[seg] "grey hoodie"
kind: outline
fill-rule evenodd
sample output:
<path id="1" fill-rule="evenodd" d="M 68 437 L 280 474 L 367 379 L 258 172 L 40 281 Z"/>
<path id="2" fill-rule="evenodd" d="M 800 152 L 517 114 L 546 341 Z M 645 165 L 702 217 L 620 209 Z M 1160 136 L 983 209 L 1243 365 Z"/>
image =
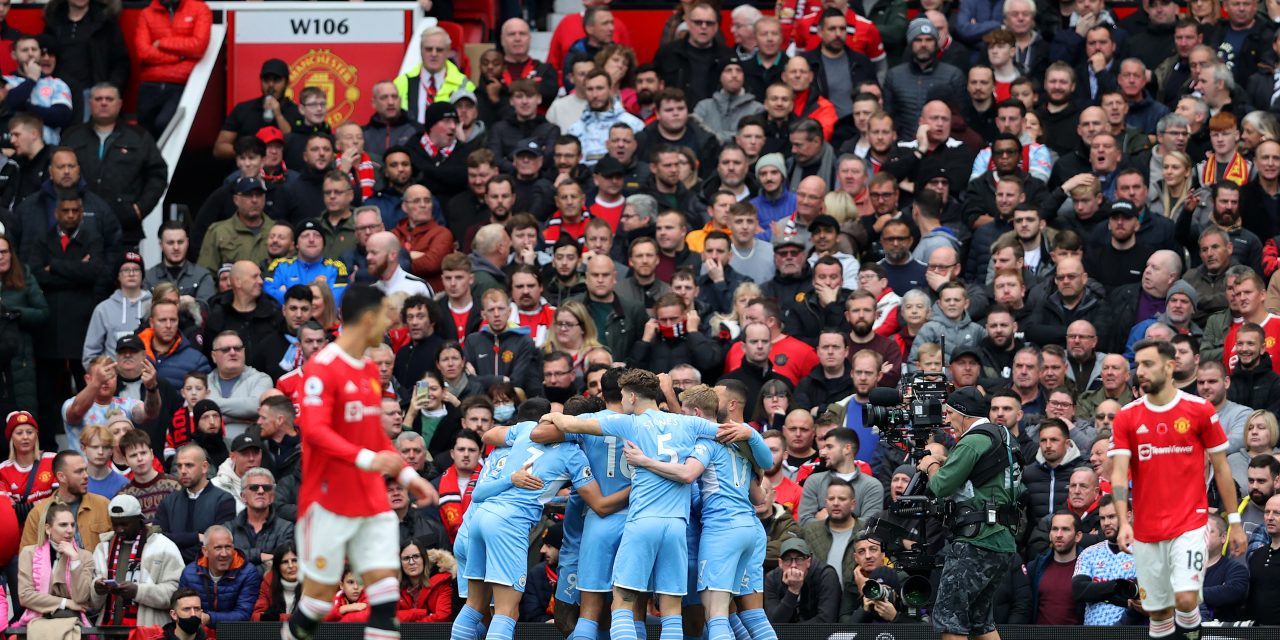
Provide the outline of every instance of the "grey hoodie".
<path id="1" fill-rule="evenodd" d="M 90 359 L 103 354 L 114 356 L 116 352 L 116 342 L 122 336 L 136 332 L 149 306 L 151 298 L 150 292 L 144 289 L 136 300 L 128 301 L 121 290 L 117 288 L 110 297 L 97 305 L 93 312 L 85 338 L 82 359 L 87 369 Z"/>
<path id="2" fill-rule="evenodd" d="M 715 134 L 722 144 L 734 139 L 738 122 L 744 117 L 764 112 L 764 106 L 750 93 L 743 91 L 736 96 L 731 96 L 722 89 L 716 91 L 712 96 L 701 101 L 695 106 L 693 114 L 708 130 Z"/>
<path id="3" fill-rule="evenodd" d="M 945 316 L 936 302 L 932 308 L 929 321 L 925 323 L 913 342 L 908 364 L 914 369 L 920 345 L 927 343 L 940 343 L 942 338 L 945 338 L 944 365 L 950 364 L 950 356 L 957 348 L 964 347 L 977 346 L 987 335 L 984 327 L 973 321 L 966 310 L 959 320 L 953 320 Z"/>

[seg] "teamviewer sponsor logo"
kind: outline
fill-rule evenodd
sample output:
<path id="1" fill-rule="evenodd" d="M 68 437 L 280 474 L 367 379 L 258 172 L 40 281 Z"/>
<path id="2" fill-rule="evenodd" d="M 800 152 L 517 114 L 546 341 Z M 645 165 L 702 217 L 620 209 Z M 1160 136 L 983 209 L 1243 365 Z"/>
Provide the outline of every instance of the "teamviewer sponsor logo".
<path id="1" fill-rule="evenodd" d="M 1193 454 L 1194 448 L 1190 446 L 1176 446 L 1156 447 L 1149 444 L 1141 444 L 1138 448 L 1138 460 L 1149 460 L 1158 455 L 1181 454 Z"/>

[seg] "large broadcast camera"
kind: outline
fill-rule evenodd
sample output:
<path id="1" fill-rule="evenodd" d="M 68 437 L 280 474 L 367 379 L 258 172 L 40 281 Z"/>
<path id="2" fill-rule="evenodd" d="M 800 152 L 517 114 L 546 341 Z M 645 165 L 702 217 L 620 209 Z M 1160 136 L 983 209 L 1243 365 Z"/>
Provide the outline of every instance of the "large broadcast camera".
<path id="1" fill-rule="evenodd" d="M 917 472 L 912 478 L 907 488 L 887 509 L 888 517 L 873 518 L 867 528 L 871 536 L 880 542 L 885 554 L 893 559 L 896 566 L 909 574 L 898 594 L 910 617 L 919 617 L 920 609 L 932 601 L 933 591 L 928 575 L 941 565 L 940 558 L 929 548 L 927 531 L 929 520 L 941 521 L 951 516 L 954 503 L 932 496 L 927 489 L 928 476 Z M 944 427 L 943 406 L 954 387 L 943 372 L 917 372 L 903 377 L 898 389 L 879 387 L 869 392 L 869 401 L 863 408 L 863 424 L 875 431 L 886 442 L 907 450 L 914 465 L 928 455 L 927 445 L 938 430 Z M 891 589 L 868 581 L 863 595 L 871 599 L 895 597 Z M 913 522 L 921 523 L 918 532 L 909 525 Z"/>

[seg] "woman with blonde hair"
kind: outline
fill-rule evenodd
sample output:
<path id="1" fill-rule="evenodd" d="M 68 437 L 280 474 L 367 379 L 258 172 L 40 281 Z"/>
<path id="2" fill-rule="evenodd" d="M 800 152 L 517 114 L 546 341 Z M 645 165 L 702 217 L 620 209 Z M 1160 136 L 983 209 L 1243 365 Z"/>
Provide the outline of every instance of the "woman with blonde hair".
<path id="1" fill-rule="evenodd" d="M 737 339 L 744 324 L 745 310 L 749 301 L 762 295 L 761 287 L 753 282 L 744 282 L 735 289 L 733 296 L 733 307 L 731 313 L 714 313 L 708 321 L 708 335 L 727 344 Z"/>
<path id="2" fill-rule="evenodd" d="M 328 331 L 333 332 L 337 330 L 340 324 L 338 310 L 330 288 L 324 280 L 318 279 L 313 281 L 308 285 L 312 293 L 312 318 Z"/>
<path id="3" fill-rule="evenodd" d="M 1254 410 L 1245 421 L 1244 448 L 1228 454 L 1228 463 L 1232 470 L 1233 478 L 1239 482 L 1247 477 L 1247 470 L 1250 460 L 1259 455 L 1270 455 L 1280 452 L 1276 447 L 1280 436 L 1280 426 L 1275 415 L 1267 410 Z"/>
<path id="4" fill-rule="evenodd" d="M 637 95 L 634 89 L 634 77 L 637 64 L 636 54 L 632 48 L 618 43 L 610 43 L 602 48 L 593 59 L 597 68 L 604 70 L 611 80 L 611 94 L 621 102 L 624 109 L 633 114 L 637 113 L 639 109 Z"/>
<path id="5" fill-rule="evenodd" d="M 1210 202 L 1201 202 L 1192 187 L 1194 164 L 1189 155 L 1184 152 L 1175 150 L 1164 153 L 1162 177 L 1153 181 L 1148 200 L 1148 207 L 1152 212 L 1175 220 L 1189 207 L 1196 210 L 1193 220 L 1198 220 L 1203 215 L 1207 221 L 1207 211 L 1202 211 L 1209 206 Z"/>
<path id="6" fill-rule="evenodd" d="M 6 434 L 9 439 L 9 459 L 0 464 L 0 494 L 8 497 L 17 515 L 19 530 L 23 527 L 27 515 L 32 509 L 35 503 L 53 495 L 56 490 L 52 464 L 56 454 L 52 452 L 41 452 L 39 445 L 38 425 L 30 412 L 16 411 L 8 414 L 6 421 Z"/>
<path id="7" fill-rule="evenodd" d="M 555 351 L 563 351 L 573 357 L 574 368 L 585 374 L 584 356 L 589 349 L 602 346 L 599 341 L 595 324 L 585 306 L 577 300 L 570 300 L 565 302 L 557 309 L 553 329 L 543 349 L 546 354 Z"/>

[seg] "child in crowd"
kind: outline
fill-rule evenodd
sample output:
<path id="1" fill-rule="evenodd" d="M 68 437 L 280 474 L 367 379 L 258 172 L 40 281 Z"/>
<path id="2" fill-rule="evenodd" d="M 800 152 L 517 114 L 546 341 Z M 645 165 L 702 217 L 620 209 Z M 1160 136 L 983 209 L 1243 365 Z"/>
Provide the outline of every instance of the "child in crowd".
<path id="1" fill-rule="evenodd" d="M 172 476 L 164 473 L 159 469 L 147 434 L 138 430 L 131 430 L 122 436 L 118 446 L 124 453 L 130 467 L 130 477 L 128 483 L 119 493 L 130 495 L 137 499 L 142 509 L 142 515 L 146 523 L 151 523 L 162 500 L 171 493 L 182 488 L 179 482 Z"/>
<path id="2" fill-rule="evenodd" d="M 335 595 L 333 610 L 325 617 L 324 622 L 364 622 L 369 619 L 368 602 L 364 594 L 363 586 L 358 580 L 353 571 L 348 567 L 344 572 L 339 592 Z"/>
<path id="3" fill-rule="evenodd" d="M 83 429 L 80 435 L 81 449 L 85 455 L 89 480 L 89 491 L 109 500 L 130 482 L 123 474 L 112 468 L 111 461 L 115 440 L 110 431 L 101 425 L 89 425 Z"/>
<path id="4" fill-rule="evenodd" d="M 170 465 L 177 449 L 191 441 L 195 430 L 196 421 L 193 415 L 193 411 L 197 403 L 209 397 L 209 390 L 207 380 L 207 374 L 199 372 L 190 372 L 184 377 L 181 392 L 184 403 L 172 416 L 170 427 L 166 435 L 166 441 L 163 453 L 166 468 Z"/>

